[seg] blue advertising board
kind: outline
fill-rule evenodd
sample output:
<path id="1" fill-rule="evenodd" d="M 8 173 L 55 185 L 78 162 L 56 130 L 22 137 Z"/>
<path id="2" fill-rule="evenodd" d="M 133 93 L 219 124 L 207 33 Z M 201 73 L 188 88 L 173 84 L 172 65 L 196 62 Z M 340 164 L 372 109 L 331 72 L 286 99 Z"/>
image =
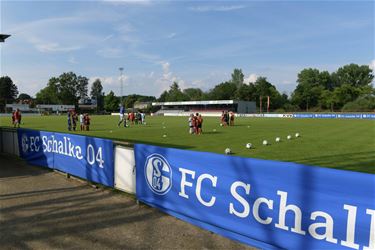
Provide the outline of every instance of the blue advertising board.
<path id="1" fill-rule="evenodd" d="M 26 160 L 30 164 L 50 168 L 54 168 L 54 154 L 43 150 L 43 145 L 42 138 L 48 138 L 53 136 L 53 132 L 40 131 L 24 129 L 18 129 L 18 141 L 20 157 Z"/>
<path id="2" fill-rule="evenodd" d="M 314 118 L 314 114 L 310 113 L 307 113 L 303 114 L 305 113 L 302 113 L 298 114 L 293 114 L 293 117 L 296 118 Z"/>
<path id="3" fill-rule="evenodd" d="M 314 118 L 337 118 L 337 115 L 335 114 L 317 113 L 319 114 L 314 114 Z"/>
<path id="4" fill-rule="evenodd" d="M 362 119 L 375 119 L 375 114 L 362 114 Z"/>
<path id="5" fill-rule="evenodd" d="M 348 119 L 361 119 L 363 115 L 364 114 L 337 114 L 337 118 Z"/>
<path id="6" fill-rule="evenodd" d="M 299 164 L 238 157 L 136 144 L 135 148 L 136 170 L 136 195 L 140 201 L 160 209 L 172 215 L 204 228 L 249 245 L 266 249 L 363 249 L 367 250 L 375 248 L 375 175 L 300 165 Z"/>
<path id="7" fill-rule="evenodd" d="M 375 119 L 375 114 L 363 113 L 337 113 L 339 114 L 331 113 L 296 113 L 292 115 L 294 119 L 295 118 L 320 118 L 333 119 L 337 118 L 342 119 Z"/>
<path id="8" fill-rule="evenodd" d="M 91 137 L 60 133 L 39 131 L 26 129 L 18 129 L 18 135 L 20 156 L 30 164 L 52 168 L 101 184 L 112 187 L 114 186 L 114 169 L 113 142 L 110 140 Z"/>

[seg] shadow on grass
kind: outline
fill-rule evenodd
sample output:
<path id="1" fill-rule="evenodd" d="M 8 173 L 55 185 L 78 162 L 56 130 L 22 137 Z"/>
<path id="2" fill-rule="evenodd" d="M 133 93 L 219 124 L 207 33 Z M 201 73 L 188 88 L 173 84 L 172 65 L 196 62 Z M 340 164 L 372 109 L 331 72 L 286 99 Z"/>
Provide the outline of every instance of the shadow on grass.
<path id="1" fill-rule="evenodd" d="M 306 158 L 300 159 L 296 159 L 296 162 L 303 164 L 319 166 L 344 170 L 354 171 L 375 174 L 375 156 L 374 151 L 368 151 L 364 152 L 353 152 L 349 154 L 348 153 L 344 154 L 328 155 L 316 157 Z"/>
<path id="2" fill-rule="evenodd" d="M 181 144 L 174 144 L 166 142 L 165 143 L 161 142 L 149 141 L 141 140 L 125 139 L 121 139 L 113 137 L 107 137 L 104 139 L 109 139 L 114 141 L 115 143 L 122 142 L 130 145 L 127 146 L 132 146 L 135 144 L 145 144 L 163 147 L 177 148 L 180 149 L 191 149 L 195 147 Z"/>

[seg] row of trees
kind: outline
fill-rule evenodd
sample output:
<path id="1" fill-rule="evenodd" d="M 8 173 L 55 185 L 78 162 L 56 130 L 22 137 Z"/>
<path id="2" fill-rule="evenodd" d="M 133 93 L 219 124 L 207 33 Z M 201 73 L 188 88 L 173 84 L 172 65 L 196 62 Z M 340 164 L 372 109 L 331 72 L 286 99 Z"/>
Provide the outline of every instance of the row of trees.
<path id="1" fill-rule="evenodd" d="M 169 101 L 187 101 L 210 100 L 233 100 L 256 101 L 258 106 L 259 106 L 260 95 L 264 97 L 269 96 L 272 101 L 270 104 L 270 109 L 276 109 L 282 107 L 288 103 L 288 97 L 285 93 L 281 94 L 277 91 L 276 87 L 269 82 L 265 77 L 258 77 L 254 83 L 245 84 L 240 82 L 233 81 L 238 74 L 233 73 L 232 80 L 221 83 L 217 85 L 212 89 L 204 93 L 200 88 L 189 88 L 181 90 L 177 82 L 173 83 L 168 91 L 164 91 L 159 98 L 158 101 L 162 102 Z M 262 101 L 264 106 L 267 100 L 263 97 Z M 238 71 L 242 74 L 241 70 Z"/>
<path id="2" fill-rule="evenodd" d="M 200 88 L 190 88 L 181 90 L 176 82 L 173 83 L 168 91 L 164 91 L 158 100 L 162 101 L 219 100 L 232 99 L 236 100 L 255 101 L 258 107 L 260 106 L 260 97 L 270 96 L 270 109 L 283 111 L 304 111 L 313 110 L 317 111 L 324 110 L 369 111 L 375 109 L 375 90 L 372 84 L 374 77 L 372 70 L 366 65 L 349 64 L 340 68 L 335 72 L 321 71 L 312 68 L 304 69 L 298 74 L 297 85 L 290 98 L 284 93 L 280 93 L 273 84 L 268 81 L 266 77 L 258 77 L 254 83 L 244 83 L 244 75 L 241 69 L 235 69 L 232 74 L 231 80 L 219 84 L 205 93 Z M 262 98 L 262 107 L 266 105 L 266 98 Z"/>
<path id="3" fill-rule="evenodd" d="M 317 111 L 322 110 L 369 111 L 375 109 L 375 92 L 372 82 L 374 78 L 372 70 L 366 65 L 349 64 L 342 67 L 332 73 L 311 68 L 304 69 L 298 74 L 297 85 L 290 97 L 284 93 L 280 93 L 274 85 L 268 81 L 266 77 L 258 77 L 254 82 L 244 83 L 244 75 L 241 69 L 234 69 L 230 80 L 223 82 L 206 92 L 198 88 L 188 88 L 182 90 L 176 81 L 171 85 L 169 90 L 164 91 L 158 99 L 153 96 L 131 95 L 118 98 L 111 90 L 106 96 L 100 79 L 96 79 L 92 84 L 90 93 L 88 95 L 88 78 L 71 72 L 64 73 L 57 77 L 52 77 L 48 82 L 47 86 L 38 92 L 34 101 L 38 104 L 73 104 L 78 105 L 79 100 L 89 97 L 96 100 L 98 105 L 98 111 L 117 111 L 121 100 L 126 107 L 132 107 L 137 102 L 149 102 L 157 100 L 162 102 L 169 101 L 227 100 L 229 99 L 251 101 L 255 101 L 260 106 L 260 97 L 270 96 L 270 109 L 282 111 Z M 0 110 L 4 110 L 4 104 L 14 102 L 17 98 L 18 92 L 17 87 L 8 76 L 0 77 Z M 18 100 L 31 99 L 29 95 L 23 93 L 18 96 Z M 267 99 L 263 97 L 261 105 L 265 106 Z"/>
<path id="4" fill-rule="evenodd" d="M 308 110 L 312 108 L 317 109 L 341 110 L 342 109 L 350 111 L 350 107 L 352 107 L 354 103 L 362 102 L 364 104 L 362 100 L 369 100 L 368 105 L 362 106 L 363 109 L 374 109 L 375 107 L 374 97 L 375 93 L 372 83 L 374 76 L 372 70 L 366 65 L 360 66 L 356 64 L 350 64 L 339 68 L 336 72 L 330 73 L 326 71 L 321 71 L 311 68 L 302 70 L 298 75 L 298 84 L 291 97 L 291 103 L 292 103 L 302 110 Z"/>

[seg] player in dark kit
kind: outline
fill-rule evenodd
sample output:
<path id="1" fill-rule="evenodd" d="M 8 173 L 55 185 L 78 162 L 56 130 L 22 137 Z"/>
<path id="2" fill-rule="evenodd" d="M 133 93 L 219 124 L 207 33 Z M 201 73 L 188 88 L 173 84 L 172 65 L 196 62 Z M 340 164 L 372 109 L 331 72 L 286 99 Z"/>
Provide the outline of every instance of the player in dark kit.
<path id="1" fill-rule="evenodd" d="M 72 117 L 70 109 L 67 113 L 67 118 L 68 130 L 71 131 L 72 123 Z"/>
<path id="2" fill-rule="evenodd" d="M 203 119 L 200 113 L 198 116 L 197 114 L 197 134 L 202 134 L 202 131 Z"/>

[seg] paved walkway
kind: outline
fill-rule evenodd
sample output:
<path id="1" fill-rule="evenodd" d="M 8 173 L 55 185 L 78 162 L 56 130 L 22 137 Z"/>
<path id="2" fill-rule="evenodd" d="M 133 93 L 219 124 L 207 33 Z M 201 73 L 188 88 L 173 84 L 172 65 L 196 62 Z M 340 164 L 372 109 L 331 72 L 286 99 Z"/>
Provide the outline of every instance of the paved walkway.
<path id="1" fill-rule="evenodd" d="M 0 154 L 0 243 L 1 249 L 155 249 L 250 249 L 241 244 L 204 230 L 162 213 L 144 205 L 136 205 L 134 198 L 115 191 L 95 189 L 83 182 L 73 179 L 67 179 L 63 175 L 43 168 L 30 166 L 18 159 Z"/>

